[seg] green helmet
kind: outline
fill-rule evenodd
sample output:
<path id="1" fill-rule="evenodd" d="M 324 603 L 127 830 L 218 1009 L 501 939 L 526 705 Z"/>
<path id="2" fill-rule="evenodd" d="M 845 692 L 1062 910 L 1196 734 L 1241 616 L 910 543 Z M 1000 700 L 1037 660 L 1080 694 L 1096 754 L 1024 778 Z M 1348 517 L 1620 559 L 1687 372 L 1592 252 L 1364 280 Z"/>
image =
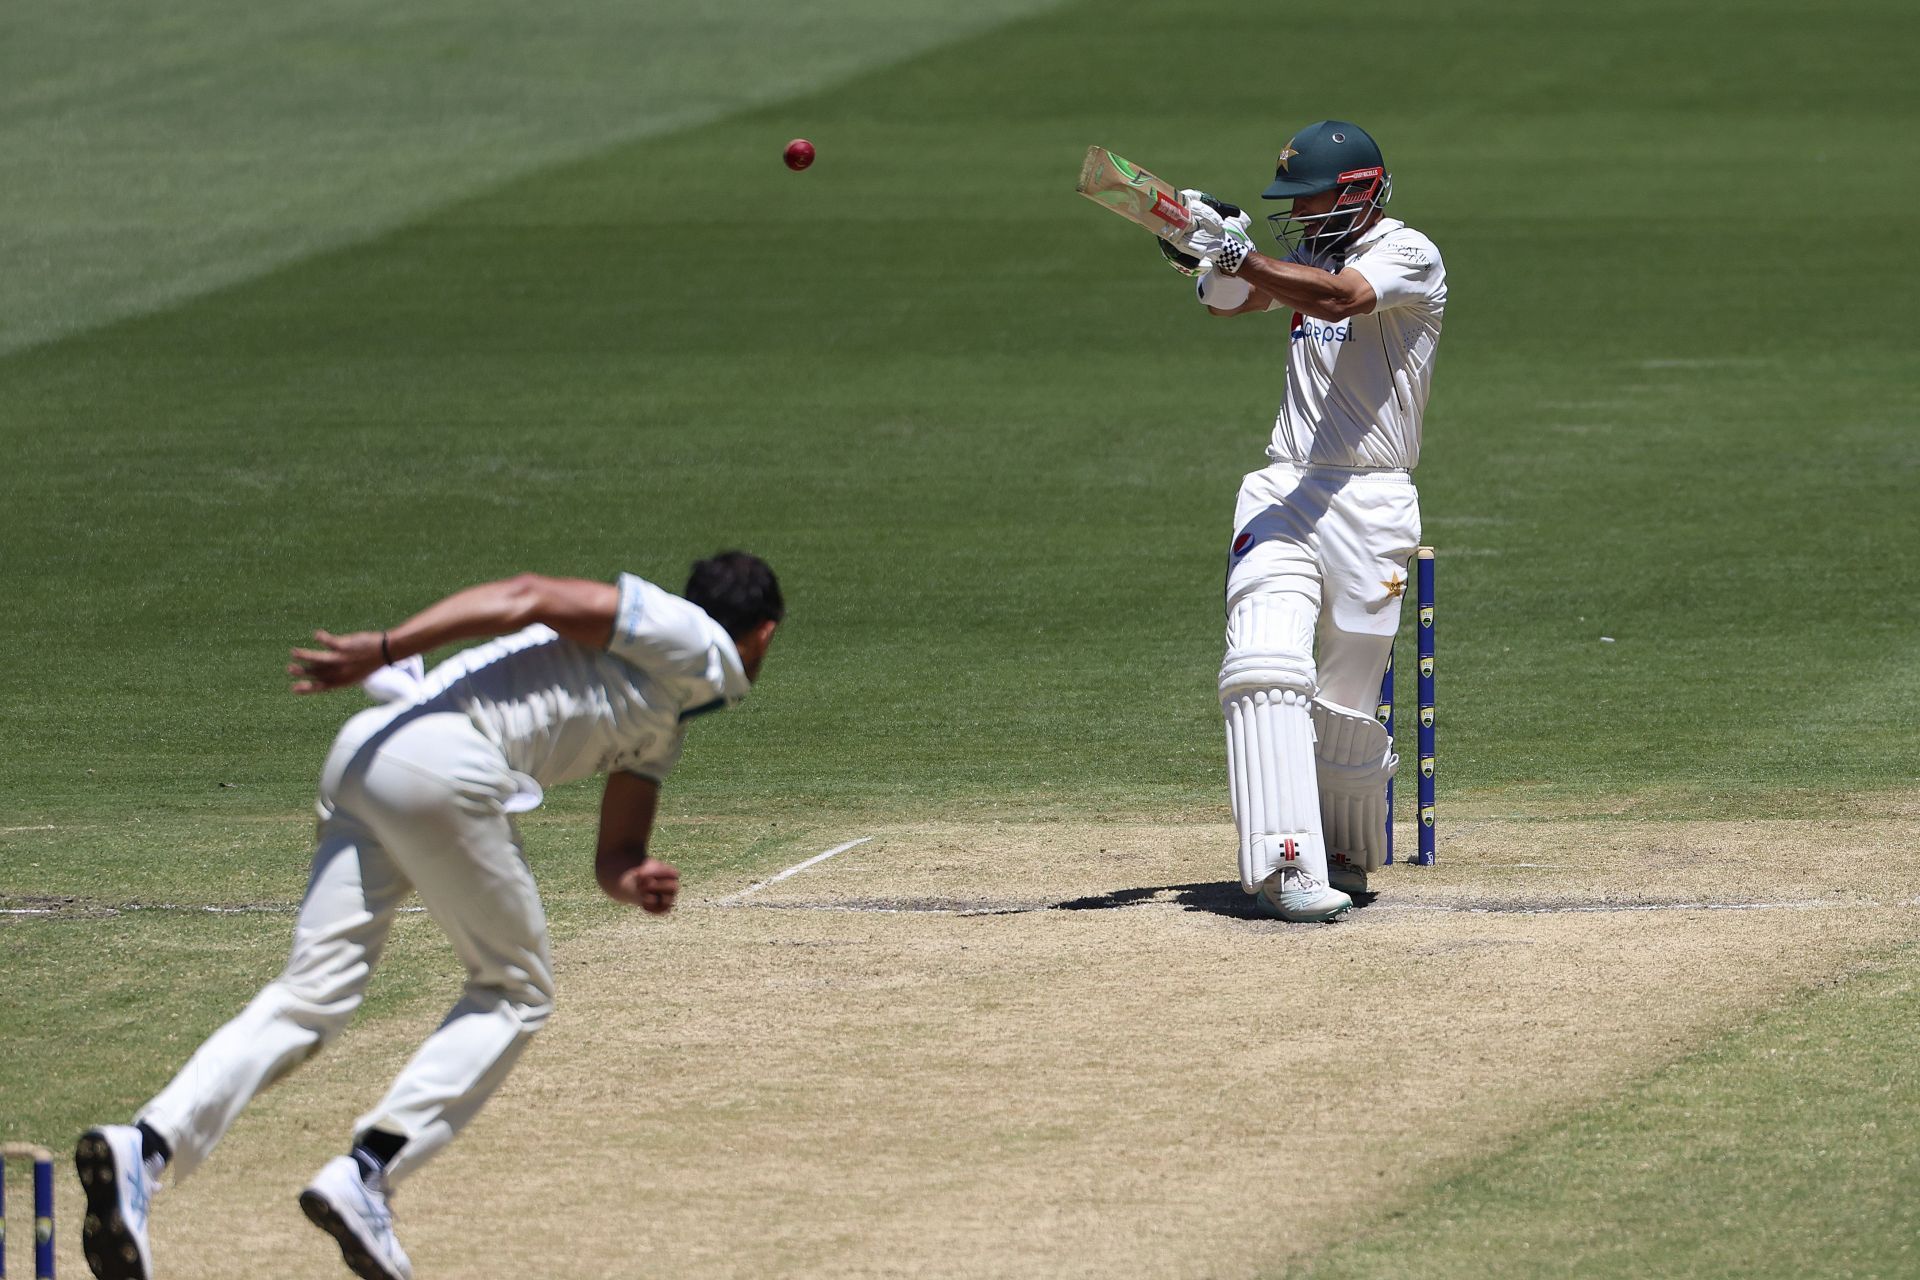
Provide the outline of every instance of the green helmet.
<path id="1" fill-rule="evenodd" d="M 1290 212 L 1268 215 L 1276 235 L 1289 257 L 1324 262 L 1338 257 L 1390 198 L 1392 183 L 1378 145 L 1366 131 L 1346 121 L 1325 120 L 1306 126 L 1293 136 L 1279 154 L 1274 180 L 1262 193 L 1263 198 L 1292 200 L 1338 190 L 1340 194 L 1333 208 L 1323 213 L 1297 216 Z"/>

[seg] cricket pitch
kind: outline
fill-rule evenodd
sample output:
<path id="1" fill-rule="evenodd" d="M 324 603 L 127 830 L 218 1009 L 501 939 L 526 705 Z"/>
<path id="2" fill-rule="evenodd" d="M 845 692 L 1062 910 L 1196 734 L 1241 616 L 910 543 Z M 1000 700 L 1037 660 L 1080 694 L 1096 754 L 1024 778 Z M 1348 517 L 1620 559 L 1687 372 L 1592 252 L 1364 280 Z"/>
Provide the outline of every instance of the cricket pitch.
<path id="1" fill-rule="evenodd" d="M 1455 823 L 1437 868 L 1378 872 L 1379 899 L 1339 926 L 1294 926 L 1253 919 L 1232 877 L 1229 827 L 1121 824 L 896 827 L 764 889 L 696 884 L 670 921 L 634 917 L 558 946 L 559 1010 L 501 1094 L 458 1144 L 403 1189 L 398 1224 L 422 1277 L 1266 1276 L 1359 1229 L 1424 1182 L 1534 1125 L 1589 1104 L 1747 1015 L 1916 934 L 1920 867 L 1906 845 L 1920 796 L 1862 818 L 1745 823 L 1533 822 L 1492 817 Z M 425 1012 L 362 1028 L 257 1104 L 201 1174 L 156 1201 L 155 1253 L 166 1274 L 218 1277 L 343 1275 L 331 1245 L 300 1219 L 293 1196 L 432 1022 Z"/>

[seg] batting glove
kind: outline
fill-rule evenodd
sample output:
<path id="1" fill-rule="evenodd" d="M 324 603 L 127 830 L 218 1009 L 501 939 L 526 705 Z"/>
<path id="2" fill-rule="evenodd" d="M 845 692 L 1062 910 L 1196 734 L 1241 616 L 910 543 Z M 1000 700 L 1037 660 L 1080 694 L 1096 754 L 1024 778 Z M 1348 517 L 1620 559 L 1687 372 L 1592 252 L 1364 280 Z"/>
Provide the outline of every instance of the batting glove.
<path id="1" fill-rule="evenodd" d="M 1187 227 L 1165 235 L 1166 240 L 1191 257 L 1212 261 L 1215 268 L 1229 275 L 1235 274 L 1253 248 L 1249 233 L 1250 219 L 1243 211 L 1219 201 L 1203 192 L 1190 190 L 1181 193 L 1188 204 L 1190 221 Z M 1222 213 L 1223 208 L 1233 212 Z"/>
<path id="2" fill-rule="evenodd" d="M 1189 209 L 1199 206 L 1207 208 L 1220 215 L 1226 226 L 1238 226 L 1243 233 L 1250 230 L 1251 217 L 1238 207 L 1198 190 L 1188 190 L 1180 193 Z M 1199 275 L 1208 269 L 1199 256 L 1183 252 L 1171 240 L 1163 238 L 1157 241 L 1160 251 L 1171 266 L 1186 275 Z"/>
<path id="3" fill-rule="evenodd" d="M 1223 232 L 1220 243 L 1207 249 L 1202 255 L 1212 260 L 1215 270 L 1228 276 L 1236 276 L 1247 258 L 1254 251 L 1250 237 L 1244 228 L 1226 227 Z"/>

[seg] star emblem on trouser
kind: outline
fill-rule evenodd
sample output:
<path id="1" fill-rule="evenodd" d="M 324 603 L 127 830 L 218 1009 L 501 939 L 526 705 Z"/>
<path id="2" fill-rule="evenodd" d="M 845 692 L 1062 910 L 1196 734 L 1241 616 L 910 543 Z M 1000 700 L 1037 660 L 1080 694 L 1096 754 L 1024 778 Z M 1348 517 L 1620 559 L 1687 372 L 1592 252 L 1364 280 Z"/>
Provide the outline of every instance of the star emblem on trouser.
<path id="1" fill-rule="evenodd" d="M 1406 584 L 1406 578 L 1401 574 L 1396 572 L 1391 579 L 1382 581 L 1381 585 L 1386 589 L 1388 600 L 1398 599 L 1403 596 Z"/>

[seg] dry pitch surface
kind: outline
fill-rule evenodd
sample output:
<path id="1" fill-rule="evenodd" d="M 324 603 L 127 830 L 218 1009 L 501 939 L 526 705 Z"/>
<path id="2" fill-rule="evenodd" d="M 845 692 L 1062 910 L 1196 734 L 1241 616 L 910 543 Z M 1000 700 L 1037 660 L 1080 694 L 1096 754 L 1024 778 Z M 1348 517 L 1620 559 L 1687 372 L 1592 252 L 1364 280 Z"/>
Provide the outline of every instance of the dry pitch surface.
<path id="1" fill-rule="evenodd" d="M 561 948 L 561 1009 L 494 1105 L 462 1142 L 405 1188 L 399 1220 L 422 1277 L 1254 1276 L 1353 1232 L 1422 1182 L 1524 1128 L 1583 1105 L 1806 984 L 1840 973 L 1920 926 L 1920 865 L 1907 846 L 1920 795 L 1872 815 L 1789 822 L 1454 821 L 1440 867 L 1383 872 L 1380 898 L 1340 926 L 1291 926 L 1251 919 L 1231 875 L 1229 828 L 1132 824 L 893 828 L 772 886 L 702 886 L 667 923 L 634 917 Z M 426 1012 L 362 1029 L 255 1106 L 202 1174 L 158 1198 L 156 1247 L 163 1276 L 344 1276 L 329 1243 L 301 1220 L 292 1198 L 431 1021 Z M 84 1274 L 63 1202 L 66 1274 Z"/>

